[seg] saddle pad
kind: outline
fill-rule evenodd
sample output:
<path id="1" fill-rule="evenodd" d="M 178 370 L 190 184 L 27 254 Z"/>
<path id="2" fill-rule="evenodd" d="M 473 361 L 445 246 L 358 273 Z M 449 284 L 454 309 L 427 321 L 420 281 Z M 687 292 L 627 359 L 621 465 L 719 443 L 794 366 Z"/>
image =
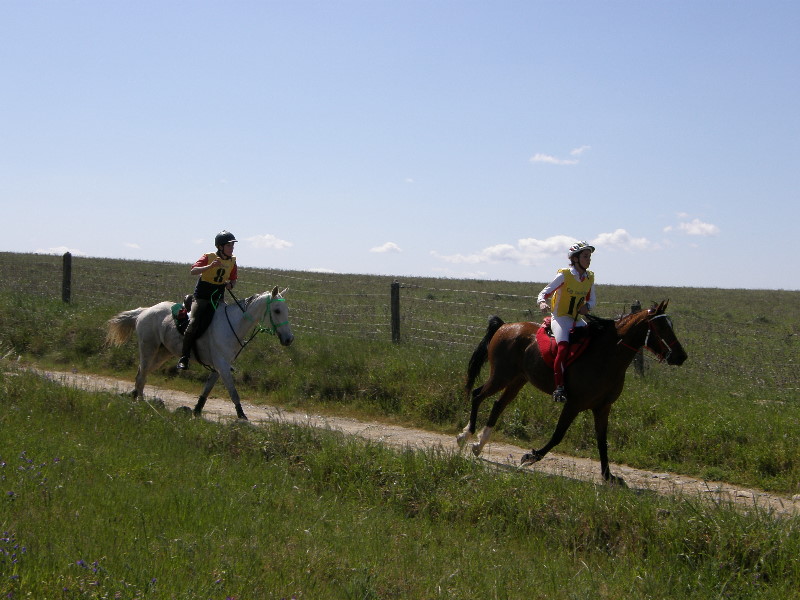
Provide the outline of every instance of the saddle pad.
<path id="1" fill-rule="evenodd" d="M 174 304 L 171 309 L 172 315 L 179 333 L 182 335 L 184 334 L 189 322 L 189 315 L 184 305 L 180 304 Z"/>
<path id="2" fill-rule="evenodd" d="M 537 343 L 542 357 L 548 366 L 552 367 L 554 366 L 557 349 L 557 344 L 550 329 L 551 318 L 547 317 L 543 321 L 536 334 Z M 565 368 L 573 362 L 585 351 L 589 344 L 590 338 L 587 336 L 583 336 L 579 341 L 570 344 L 564 366 Z"/>

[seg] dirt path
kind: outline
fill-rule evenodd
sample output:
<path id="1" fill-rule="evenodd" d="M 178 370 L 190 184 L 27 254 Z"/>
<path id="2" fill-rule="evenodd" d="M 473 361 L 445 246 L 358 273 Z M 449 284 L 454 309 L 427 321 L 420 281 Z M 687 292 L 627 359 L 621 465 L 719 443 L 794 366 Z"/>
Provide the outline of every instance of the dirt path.
<path id="1" fill-rule="evenodd" d="M 800 516 L 800 494 L 789 498 L 719 482 L 706 481 L 664 472 L 659 473 L 612 464 L 612 473 L 623 477 L 630 488 L 653 491 L 665 495 L 683 494 L 719 502 L 729 502 L 746 508 L 756 506 L 787 516 Z M 252 423 L 276 421 L 330 429 L 400 447 L 425 448 L 440 447 L 448 451 L 458 452 L 454 434 L 446 435 L 382 423 L 288 411 L 275 407 L 243 404 L 243 408 Z M 485 448 L 481 457 L 484 461 L 506 468 L 518 468 L 598 483 L 602 483 L 598 461 L 550 453 L 541 462 L 525 467 L 518 467 L 522 455 L 530 449 L 507 444 L 490 442 Z M 133 386 L 131 381 L 70 372 L 38 371 L 39 373 L 60 384 L 91 391 L 129 392 Z M 144 394 L 148 398 L 158 397 L 171 410 L 184 406 L 193 407 L 197 396 L 147 385 Z M 217 420 L 235 419 L 235 412 L 230 399 L 212 396 L 206 404 L 203 413 L 206 419 Z"/>

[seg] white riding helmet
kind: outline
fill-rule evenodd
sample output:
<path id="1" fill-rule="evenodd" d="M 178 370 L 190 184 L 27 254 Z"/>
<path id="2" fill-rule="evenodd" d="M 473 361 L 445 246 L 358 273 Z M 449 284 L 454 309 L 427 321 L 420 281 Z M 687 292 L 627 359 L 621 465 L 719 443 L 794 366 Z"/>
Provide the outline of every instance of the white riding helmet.
<path id="1" fill-rule="evenodd" d="M 589 250 L 593 253 L 596 249 L 585 241 L 581 241 L 574 244 L 569 248 L 568 253 L 568 258 L 571 259 L 576 255 L 585 250 Z"/>

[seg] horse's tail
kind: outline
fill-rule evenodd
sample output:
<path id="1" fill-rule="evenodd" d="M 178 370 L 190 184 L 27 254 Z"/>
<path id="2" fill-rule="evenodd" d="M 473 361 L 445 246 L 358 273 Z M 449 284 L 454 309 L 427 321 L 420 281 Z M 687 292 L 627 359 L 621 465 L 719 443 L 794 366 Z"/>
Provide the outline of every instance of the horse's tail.
<path id="1" fill-rule="evenodd" d="M 113 317 L 107 321 L 107 329 L 106 344 L 117 346 L 122 344 L 130 338 L 135 328 L 138 316 L 147 308 L 140 307 L 138 308 L 122 312 Z"/>
<path id="2" fill-rule="evenodd" d="M 474 383 L 488 357 L 488 347 L 489 343 L 495 334 L 505 322 L 498 316 L 494 315 L 489 318 L 487 330 L 483 338 L 474 351 L 469 361 L 468 365 L 466 382 L 464 387 L 467 398 L 469 398 Z"/>

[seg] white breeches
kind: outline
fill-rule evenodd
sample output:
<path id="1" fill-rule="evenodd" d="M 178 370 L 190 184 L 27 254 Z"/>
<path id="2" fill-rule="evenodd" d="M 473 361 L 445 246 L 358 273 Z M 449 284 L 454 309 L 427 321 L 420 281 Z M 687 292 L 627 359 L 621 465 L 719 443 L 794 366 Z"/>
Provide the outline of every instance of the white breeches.
<path id="1" fill-rule="evenodd" d="M 576 321 L 570 316 L 564 316 L 558 317 L 552 316 L 551 329 L 557 342 L 569 342 L 569 333 L 573 326 L 578 327 L 582 327 L 587 325 L 586 321 L 579 319 Z"/>

